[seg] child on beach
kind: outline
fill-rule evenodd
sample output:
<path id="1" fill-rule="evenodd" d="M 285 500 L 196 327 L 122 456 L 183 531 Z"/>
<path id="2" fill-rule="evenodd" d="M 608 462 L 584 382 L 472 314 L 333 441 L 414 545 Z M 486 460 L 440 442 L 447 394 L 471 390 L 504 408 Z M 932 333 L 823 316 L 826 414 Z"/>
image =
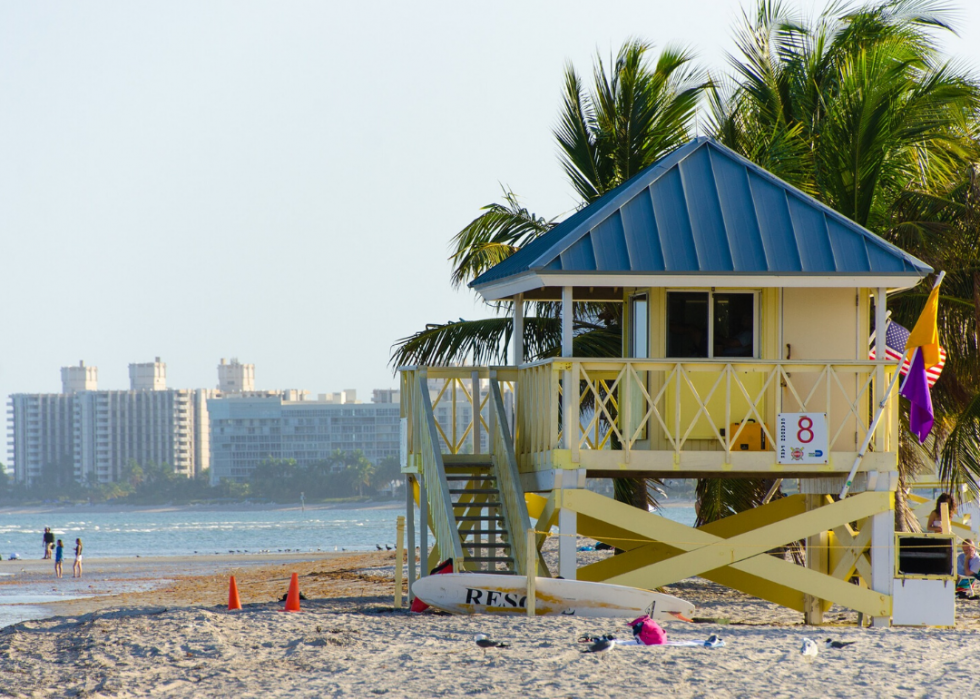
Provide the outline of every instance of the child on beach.
<path id="1" fill-rule="evenodd" d="M 73 577 L 82 578 L 82 551 L 83 547 L 81 539 L 77 537 L 76 541 L 75 552 L 75 558 L 73 566 Z"/>
<path id="2" fill-rule="evenodd" d="M 63 555 L 64 547 L 62 540 L 58 538 L 55 550 L 55 571 L 56 577 L 61 578 L 62 576 Z"/>

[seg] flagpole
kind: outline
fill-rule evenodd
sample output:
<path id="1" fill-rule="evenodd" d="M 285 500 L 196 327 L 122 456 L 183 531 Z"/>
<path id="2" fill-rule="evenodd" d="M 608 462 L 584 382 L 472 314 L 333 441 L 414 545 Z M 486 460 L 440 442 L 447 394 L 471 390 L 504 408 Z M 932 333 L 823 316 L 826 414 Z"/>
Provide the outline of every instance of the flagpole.
<path id="1" fill-rule="evenodd" d="M 839 495 L 839 499 L 844 499 L 848 493 L 861 462 L 866 454 L 875 430 L 883 414 L 890 395 L 901 373 L 901 367 L 909 353 L 903 352 L 902 358 L 897 366 L 893 377 L 880 403 L 860 449 Z M 933 290 L 940 285 L 945 275 L 945 271 L 941 271 L 934 282 Z M 876 340 L 876 361 L 881 361 L 881 354 L 877 346 L 880 343 Z M 916 347 L 912 352 L 916 351 L 920 348 Z"/>

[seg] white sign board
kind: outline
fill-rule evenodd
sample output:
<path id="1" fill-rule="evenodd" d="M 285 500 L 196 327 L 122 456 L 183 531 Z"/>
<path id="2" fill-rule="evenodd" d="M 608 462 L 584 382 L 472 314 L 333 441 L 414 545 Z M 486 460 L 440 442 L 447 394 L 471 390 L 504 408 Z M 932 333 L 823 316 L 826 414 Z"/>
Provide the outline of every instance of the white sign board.
<path id="1" fill-rule="evenodd" d="M 828 464 L 829 451 L 826 413 L 779 413 L 777 417 L 776 433 L 777 447 L 777 463 L 784 465 L 805 464 Z"/>

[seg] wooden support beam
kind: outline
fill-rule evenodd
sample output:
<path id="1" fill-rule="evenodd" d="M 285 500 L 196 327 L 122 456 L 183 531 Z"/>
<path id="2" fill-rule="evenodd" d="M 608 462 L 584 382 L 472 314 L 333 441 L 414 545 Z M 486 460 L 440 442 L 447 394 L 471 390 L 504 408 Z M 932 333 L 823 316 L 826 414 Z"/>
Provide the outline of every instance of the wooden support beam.
<path id="1" fill-rule="evenodd" d="M 685 553 L 606 579 L 611 583 L 636 586 L 651 589 L 694 575 L 704 575 L 726 565 L 760 579 L 876 616 L 891 613 L 891 596 L 873 592 L 765 554 L 767 550 L 805 537 L 815 531 L 824 531 L 854 520 L 888 510 L 893 506 L 891 493 L 863 493 L 811 512 L 804 513 L 725 539 L 610 500 L 588 491 L 568 491 L 561 505 L 648 538 L 669 543 Z M 759 596 L 776 596 L 774 591 Z"/>
<path id="2" fill-rule="evenodd" d="M 806 565 L 808 569 L 824 574 L 830 573 L 828 551 L 829 538 L 827 530 L 823 529 L 806 537 Z M 807 625 L 819 625 L 823 624 L 824 601 L 821 597 L 809 594 L 804 596 L 804 620 Z M 827 504 L 828 497 L 824 495 L 806 495 L 807 511 L 816 511 Z"/>

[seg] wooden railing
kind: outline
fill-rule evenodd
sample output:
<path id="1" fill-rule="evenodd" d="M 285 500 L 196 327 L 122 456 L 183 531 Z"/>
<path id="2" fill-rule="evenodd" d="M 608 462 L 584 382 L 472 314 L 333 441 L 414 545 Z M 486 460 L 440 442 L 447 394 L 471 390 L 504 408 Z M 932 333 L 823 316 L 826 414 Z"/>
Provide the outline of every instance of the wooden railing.
<path id="1" fill-rule="evenodd" d="M 499 491 L 510 538 L 511 550 L 515 560 L 515 570 L 520 574 L 527 574 L 527 532 L 531 526 L 520 478 L 511 432 L 500 386 L 495 378 L 491 378 L 489 395 L 491 403 L 491 446 Z"/>
<path id="2" fill-rule="evenodd" d="M 513 367 L 400 367 L 402 400 L 402 417 L 411 418 L 412 403 L 409 397 L 416 389 L 418 377 L 425 376 L 426 389 L 430 396 L 441 453 L 453 455 L 466 454 L 479 454 L 485 451 L 483 435 L 489 436 L 490 405 L 487 384 L 492 374 L 496 376 L 504 396 L 513 395 L 516 390 L 517 369 Z M 413 420 L 407 422 L 408 471 L 415 471 L 414 462 L 419 452 Z M 513 409 L 509 409 L 508 418 L 513 430 Z"/>
<path id="3" fill-rule="evenodd" d="M 760 424 L 769 450 L 775 443 L 775 416 L 782 412 L 827 412 L 828 442 L 831 450 L 855 452 L 867 432 L 878 397 L 875 392 L 886 387 L 896 365 L 869 361 L 820 363 L 804 361 L 759 361 L 723 362 L 707 360 L 674 361 L 625 359 L 549 359 L 520 367 L 517 418 L 517 456 L 522 466 L 537 455 L 557 449 L 570 449 L 572 462 L 578 462 L 580 450 L 620 450 L 628 464 L 630 451 L 723 451 L 730 455 L 751 420 Z M 882 424 L 871 444 L 872 451 L 897 451 L 895 397 L 890 398 Z M 564 420 L 565 410 L 577 416 L 576 420 Z M 565 435 L 566 421 L 571 428 Z"/>
<path id="4" fill-rule="evenodd" d="M 432 406 L 424 371 L 417 376 L 411 399 L 412 411 L 415 424 L 414 433 L 418 441 L 419 450 L 416 461 L 419 476 L 424 487 L 423 492 L 428 504 L 428 512 L 441 559 L 452 558 L 458 572 L 463 563 L 463 552 L 454 514 L 452 502 L 448 487 L 439 439 L 439 434 L 432 410 Z"/>

